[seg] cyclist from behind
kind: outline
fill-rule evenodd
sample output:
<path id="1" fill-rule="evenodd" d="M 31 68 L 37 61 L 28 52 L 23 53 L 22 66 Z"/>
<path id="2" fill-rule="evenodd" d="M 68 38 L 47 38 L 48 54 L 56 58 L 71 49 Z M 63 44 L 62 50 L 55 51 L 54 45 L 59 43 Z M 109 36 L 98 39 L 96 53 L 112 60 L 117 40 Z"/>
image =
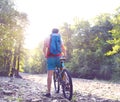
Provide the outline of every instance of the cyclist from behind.
<path id="1" fill-rule="evenodd" d="M 56 67 L 60 67 L 60 57 L 62 56 L 66 56 L 66 52 L 61 36 L 59 33 L 59 30 L 57 28 L 53 28 L 55 29 L 52 29 L 52 33 L 46 40 L 45 38 L 43 50 L 44 54 L 45 58 L 46 56 L 47 62 L 47 91 L 45 95 L 44 93 L 44 96 L 49 97 L 51 97 L 51 88 L 52 78 L 53 72 Z"/>

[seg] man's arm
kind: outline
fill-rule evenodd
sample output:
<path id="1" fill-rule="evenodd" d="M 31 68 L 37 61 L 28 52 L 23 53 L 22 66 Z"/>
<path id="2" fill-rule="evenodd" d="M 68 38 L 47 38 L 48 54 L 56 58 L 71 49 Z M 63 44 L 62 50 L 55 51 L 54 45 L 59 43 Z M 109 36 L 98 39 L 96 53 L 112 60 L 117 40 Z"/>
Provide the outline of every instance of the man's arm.
<path id="1" fill-rule="evenodd" d="M 43 50 L 44 56 L 47 57 L 47 50 L 46 41 L 44 41 Z"/>

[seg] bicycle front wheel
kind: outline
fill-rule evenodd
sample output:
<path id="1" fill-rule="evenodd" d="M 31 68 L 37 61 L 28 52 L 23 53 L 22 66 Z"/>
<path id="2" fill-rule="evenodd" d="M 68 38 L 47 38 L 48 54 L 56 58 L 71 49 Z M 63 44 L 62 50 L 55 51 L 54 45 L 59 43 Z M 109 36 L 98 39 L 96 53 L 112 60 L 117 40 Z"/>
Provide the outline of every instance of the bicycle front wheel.
<path id="1" fill-rule="evenodd" d="M 64 97 L 70 100 L 72 99 L 73 91 L 72 79 L 70 73 L 65 69 L 63 69 L 62 75 L 62 79 L 63 85 L 62 83 L 63 93 Z"/>
<path id="2" fill-rule="evenodd" d="M 54 87 L 56 93 L 59 93 L 60 88 L 59 79 L 58 70 L 56 69 L 53 74 Z"/>

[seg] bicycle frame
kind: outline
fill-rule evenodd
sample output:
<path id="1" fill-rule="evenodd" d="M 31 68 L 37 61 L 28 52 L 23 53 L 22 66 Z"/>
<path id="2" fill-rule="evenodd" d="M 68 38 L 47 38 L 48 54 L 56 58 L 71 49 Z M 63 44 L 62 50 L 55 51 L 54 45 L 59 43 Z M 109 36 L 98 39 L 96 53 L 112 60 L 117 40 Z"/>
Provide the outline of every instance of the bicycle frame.
<path id="1" fill-rule="evenodd" d="M 56 67 L 55 71 L 57 72 L 59 81 L 61 86 L 62 84 L 63 86 L 62 77 L 62 73 L 65 66 L 64 64 L 65 62 L 65 58 L 63 57 L 60 58 L 60 64 L 61 62 L 60 68 Z"/>
<path id="2" fill-rule="evenodd" d="M 65 58 L 60 58 L 61 67 L 59 68 L 57 68 L 59 76 L 60 83 L 62 84 L 62 74 L 65 64 L 64 66 L 65 60 Z"/>
<path id="3" fill-rule="evenodd" d="M 70 100 L 71 100 L 73 94 L 73 90 L 72 81 L 70 74 L 66 68 L 65 70 L 65 64 L 64 66 L 65 60 L 65 59 L 63 56 L 61 59 L 60 57 L 60 61 L 61 65 L 60 68 L 56 68 L 54 72 L 54 78 L 53 76 L 55 88 L 56 93 L 59 93 L 60 87 L 61 84 L 62 88 L 62 89 L 64 97 Z M 69 91 L 68 97 L 67 95 L 67 91 Z"/>

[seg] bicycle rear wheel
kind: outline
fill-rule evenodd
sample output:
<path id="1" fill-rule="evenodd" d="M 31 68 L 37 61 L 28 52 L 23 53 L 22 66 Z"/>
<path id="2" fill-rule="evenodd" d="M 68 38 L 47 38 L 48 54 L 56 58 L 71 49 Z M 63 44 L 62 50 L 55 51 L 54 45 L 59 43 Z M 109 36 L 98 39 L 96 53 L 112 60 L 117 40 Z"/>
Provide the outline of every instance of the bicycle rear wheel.
<path id="1" fill-rule="evenodd" d="M 59 82 L 60 84 L 59 79 L 58 70 L 56 69 L 53 74 L 54 87 L 56 93 L 59 93 L 60 87 L 60 86 Z"/>
<path id="2" fill-rule="evenodd" d="M 70 100 L 72 99 L 73 91 L 72 79 L 70 73 L 65 69 L 63 69 L 62 76 L 63 85 L 62 83 L 63 93 L 64 97 Z"/>

